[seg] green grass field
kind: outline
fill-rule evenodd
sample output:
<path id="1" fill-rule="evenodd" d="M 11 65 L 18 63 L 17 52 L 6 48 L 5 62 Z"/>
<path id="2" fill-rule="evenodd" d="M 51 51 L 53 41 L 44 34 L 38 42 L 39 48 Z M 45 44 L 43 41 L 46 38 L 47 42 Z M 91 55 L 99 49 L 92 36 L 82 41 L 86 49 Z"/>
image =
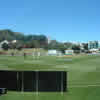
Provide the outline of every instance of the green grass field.
<path id="1" fill-rule="evenodd" d="M 38 93 L 38 94 L 34 92 L 27 93 L 8 91 L 8 94 L 1 96 L 0 95 L 0 100 L 99 100 L 100 98 L 100 56 L 84 55 L 78 55 L 80 56 L 75 56 L 71 58 L 66 58 L 48 57 L 41 57 L 37 60 L 34 60 L 33 57 L 29 56 L 25 59 L 21 56 L 13 56 L 15 57 L 9 56 L 0 56 L 0 69 L 3 70 L 64 70 L 68 71 L 68 92 L 62 94 L 60 93 Z M 68 60 L 71 59 L 73 60 Z"/>

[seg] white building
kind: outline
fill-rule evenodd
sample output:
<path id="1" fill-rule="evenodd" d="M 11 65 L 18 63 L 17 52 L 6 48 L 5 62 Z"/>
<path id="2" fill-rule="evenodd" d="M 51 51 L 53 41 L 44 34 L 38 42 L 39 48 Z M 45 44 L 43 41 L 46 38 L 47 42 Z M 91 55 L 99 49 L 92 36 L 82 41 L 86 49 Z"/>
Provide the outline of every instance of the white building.
<path id="1" fill-rule="evenodd" d="M 65 50 L 65 54 L 68 55 L 73 55 L 74 54 L 74 50 Z"/>
<path id="2" fill-rule="evenodd" d="M 98 49 L 99 47 L 99 42 L 97 41 L 89 41 L 88 44 L 88 49 Z"/>
<path id="3" fill-rule="evenodd" d="M 13 40 L 12 43 L 16 43 L 17 41 L 18 40 Z"/>
<path id="4" fill-rule="evenodd" d="M 48 50 L 48 55 L 57 55 L 57 50 Z"/>

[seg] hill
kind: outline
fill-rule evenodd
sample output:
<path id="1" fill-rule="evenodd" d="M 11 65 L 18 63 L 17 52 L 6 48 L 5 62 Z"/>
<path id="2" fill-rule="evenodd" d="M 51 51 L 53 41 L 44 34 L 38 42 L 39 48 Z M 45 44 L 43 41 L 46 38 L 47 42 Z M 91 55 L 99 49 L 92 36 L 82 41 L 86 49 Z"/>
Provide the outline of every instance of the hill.
<path id="1" fill-rule="evenodd" d="M 13 40 L 23 40 L 24 39 L 24 35 L 22 33 L 18 32 L 14 32 L 8 29 L 4 30 L 0 30 L 0 42 L 4 40 L 12 41 Z"/>
<path id="2" fill-rule="evenodd" d="M 47 45 L 47 37 L 44 35 L 24 35 L 23 33 L 19 32 L 13 32 L 12 30 L 6 29 L 4 30 L 0 30 L 0 42 L 4 40 L 12 41 L 13 40 L 17 40 L 21 43 L 19 44 L 23 43 L 22 44 L 27 46 L 25 47 L 29 47 L 33 48 L 37 46 L 38 47 L 45 47 L 43 46 Z"/>

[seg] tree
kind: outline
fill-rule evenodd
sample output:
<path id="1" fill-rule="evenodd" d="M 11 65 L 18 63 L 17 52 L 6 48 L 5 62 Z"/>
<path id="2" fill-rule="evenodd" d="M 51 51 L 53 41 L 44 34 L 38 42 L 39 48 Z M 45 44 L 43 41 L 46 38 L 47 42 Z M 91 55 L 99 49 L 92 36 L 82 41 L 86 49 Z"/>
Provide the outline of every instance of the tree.
<path id="1" fill-rule="evenodd" d="M 72 49 L 73 44 L 69 42 L 65 42 L 64 45 L 66 48 L 67 49 Z"/>
<path id="2" fill-rule="evenodd" d="M 17 44 L 19 45 L 16 45 L 16 49 L 20 51 L 21 49 L 22 51 L 23 46 L 21 44 Z"/>
<path id="3" fill-rule="evenodd" d="M 29 43 L 31 43 L 31 47 L 34 48 L 40 48 L 40 44 L 38 40 L 33 40 Z"/>
<path id="4" fill-rule="evenodd" d="M 84 43 L 83 46 L 84 50 L 88 50 L 88 43 Z"/>
<path id="5" fill-rule="evenodd" d="M 57 49 L 58 42 L 56 40 L 52 40 L 48 45 L 48 49 Z"/>
<path id="6" fill-rule="evenodd" d="M 2 46 L 2 47 L 4 50 L 8 50 L 9 49 L 9 45 L 7 43 L 3 43 Z"/>
<path id="7" fill-rule="evenodd" d="M 75 53 L 80 53 L 80 49 L 81 51 L 80 46 L 81 45 L 73 45 L 72 48 L 73 49 Z"/>

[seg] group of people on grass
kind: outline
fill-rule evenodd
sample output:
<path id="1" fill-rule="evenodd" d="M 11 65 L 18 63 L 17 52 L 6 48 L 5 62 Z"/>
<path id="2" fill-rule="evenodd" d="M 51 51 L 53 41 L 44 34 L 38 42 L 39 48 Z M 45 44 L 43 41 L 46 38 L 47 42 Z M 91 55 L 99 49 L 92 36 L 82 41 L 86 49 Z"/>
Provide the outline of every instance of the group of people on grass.
<path id="1" fill-rule="evenodd" d="M 36 58 L 41 57 L 39 56 L 41 55 L 39 51 L 37 54 L 33 53 L 32 56 Z M 28 54 L 24 52 L 23 54 L 24 58 L 25 60 L 27 56 L 27 55 Z M 11 56 L 14 56 L 15 55 L 13 51 L 11 54 Z"/>
<path id="2" fill-rule="evenodd" d="M 25 53 L 23 53 L 24 58 L 26 58 L 27 54 Z M 13 51 L 11 54 L 11 56 L 14 56 L 15 55 Z"/>

